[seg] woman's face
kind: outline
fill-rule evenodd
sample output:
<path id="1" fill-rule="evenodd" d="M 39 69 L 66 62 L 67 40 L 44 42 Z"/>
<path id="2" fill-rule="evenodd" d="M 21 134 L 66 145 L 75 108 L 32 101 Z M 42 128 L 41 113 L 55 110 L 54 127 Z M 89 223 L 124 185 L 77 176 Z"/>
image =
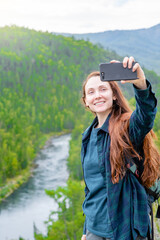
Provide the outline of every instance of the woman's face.
<path id="1" fill-rule="evenodd" d="M 115 100 L 115 97 L 113 97 L 113 93 L 110 84 L 107 82 L 103 82 L 101 81 L 99 76 L 92 76 L 87 82 L 85 86 L 85 100 L 86 106 L 90 108 L 90 110 L 94 112 L 98 115 L 105 114 L 105 115 L 110 113 L 113 105 L 113 100 Z"/>

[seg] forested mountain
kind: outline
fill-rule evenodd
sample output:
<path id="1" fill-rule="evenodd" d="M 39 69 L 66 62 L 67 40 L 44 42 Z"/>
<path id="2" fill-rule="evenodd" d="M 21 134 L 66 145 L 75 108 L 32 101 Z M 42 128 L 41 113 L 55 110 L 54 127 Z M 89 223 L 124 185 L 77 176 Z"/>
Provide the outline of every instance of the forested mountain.
<path id="1" fill-rule="evenodd" d="M 108 61 L 118 57 L 114 52 L 107 51 L 83 40 L 76 41 L 72 38 L 68 38 L 61 36 L 55 36 L 49 33 L 44 33 L 13 26 L 9 27 L 0 28 L 0 122 L 0 197 L 4 197 L 8 192 L 10 187 L 9 182 L 13 177 L 24 176 L 27 169 L 31 167 L 33 160 L 40 146 L 45 140 L 46 134 L 64 131 L 73 129 L 75 124 L 76 118 L 80 118 L 84 111 L 80 103 L 80 93 L 82 82 L 89 72 L 98 68 L 99 62 L 104 61 Z M 18 178 L 19 184 L 22 178 Z M 15 187 L 18 185 L 16 181 Z"/>
<path id="2" fill-rule="evenodd" d="M 88 40 L 95 44 L 99 44 L 103 46 L 104 48 L 114 50 L 121 56 L 130 55 L 136 56 L 136 60 L 140 62 L 142 64 L 148 69 L 153 70 L 160 74 L 160 56 L 159 58 L 160 50 L 160 24 L 159 24 L 149 28 L 145 29 L 131 30 L 117 30 L 100 32 L 96 33 L 78 34 L 61 34 L 67 36 L 71 36 L 71 35 L 75 37 L 75 39 L 83 39 Z"/>

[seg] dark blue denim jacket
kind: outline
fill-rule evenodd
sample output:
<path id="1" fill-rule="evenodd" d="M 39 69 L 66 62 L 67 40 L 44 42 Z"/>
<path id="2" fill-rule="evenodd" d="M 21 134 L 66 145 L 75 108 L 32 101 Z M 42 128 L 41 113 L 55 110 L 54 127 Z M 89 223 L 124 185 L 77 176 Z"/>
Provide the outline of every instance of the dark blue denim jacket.
<path id="1" fill-rule="evenodd" d="M 139 234 L 144 237 L 146 237 L 150 226 L 150 222 L 148 212 L 148 200 L 147 195 L 144 188 L 133 174 L 128 171 L 124 177 L 117 184 L 113 184 L 111 180 L 110 152 L 110 138 L 108 130 L 108 127 L 110 115 L 109 115 L 105 122 L 101 131 L 101 136 L 97 135 L 98 158 L 100 170 L 103 176 L 106 177 L 106 189 L 108 197 L 108 211 L 112 227 L 115 240 L 128 240 L 135 239 Z M 144 90 L 138 89 L 133 85 L 134 87 L 136 102 L 136 110 L 132 114 L 130 118 L 129 131 L 130 140 L 137 150 L 140 148 L 143 142 L 145 135 L 152 129 L 157 109 L 156 110 L 157 101 L 151 87 L 150 83 L 147 80 L 147 89 Z M 82 170 L 87 145 L 92 127 L 98 119 L 96 117 L 91 125 L 87 128 L 83 134 L 82 139 L 81 159 L 82 163 Z M 142 165 L 143 165 L 143 161 L 136 161 L 136 164 Z M 88 189 L 86 185 L 85 190 L 85 197 L 88 193 Z M 143 166 L 137 166 L 142 169 L 143 169 Z"/>

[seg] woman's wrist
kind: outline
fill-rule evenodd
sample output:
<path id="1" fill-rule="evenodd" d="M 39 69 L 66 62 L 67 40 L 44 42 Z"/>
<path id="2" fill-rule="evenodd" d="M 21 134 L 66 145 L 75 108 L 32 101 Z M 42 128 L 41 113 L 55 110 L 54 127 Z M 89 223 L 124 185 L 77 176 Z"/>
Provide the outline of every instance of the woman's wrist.
<path id="1" fill-rule="evenodd" d="M 147 83 L 145 77 L 144 79 L 140 81 L 135 81 L 137 82 L 133 83 L 136 88 L 143 90 L 147 89 Z"/>

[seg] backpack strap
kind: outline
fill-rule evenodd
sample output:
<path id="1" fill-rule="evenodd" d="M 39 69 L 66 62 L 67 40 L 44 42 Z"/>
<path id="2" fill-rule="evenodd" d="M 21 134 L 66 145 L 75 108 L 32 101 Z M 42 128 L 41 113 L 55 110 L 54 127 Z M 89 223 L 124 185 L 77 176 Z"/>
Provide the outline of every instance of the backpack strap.
<path id="1" fill-rule="evenodd" d="M 135 175 L 136 175 L 137 178 L 141 177 L 140 176 L 140 174 L 137 168 L 137 165 L 136 164 L 132 164 L 132 165 L 128 163 L 127 166 L 128 169 Z"/>
<path id="2" fill-rule="evenodd" d="M 151 188 L 147 188 L 145 187 L 146 192 L 150 195 L 154 197 L 155 201 L 156 200 L 160 197 L 160 192 L 156 191 L 158 192 L 153 191 Z"/>
<path id="3" fill-rule="evenodd" d="M 158 202 L 158 207 L 156 215 L 157 216 L 155 217 L 160 219 L 160 204 Z"/>

